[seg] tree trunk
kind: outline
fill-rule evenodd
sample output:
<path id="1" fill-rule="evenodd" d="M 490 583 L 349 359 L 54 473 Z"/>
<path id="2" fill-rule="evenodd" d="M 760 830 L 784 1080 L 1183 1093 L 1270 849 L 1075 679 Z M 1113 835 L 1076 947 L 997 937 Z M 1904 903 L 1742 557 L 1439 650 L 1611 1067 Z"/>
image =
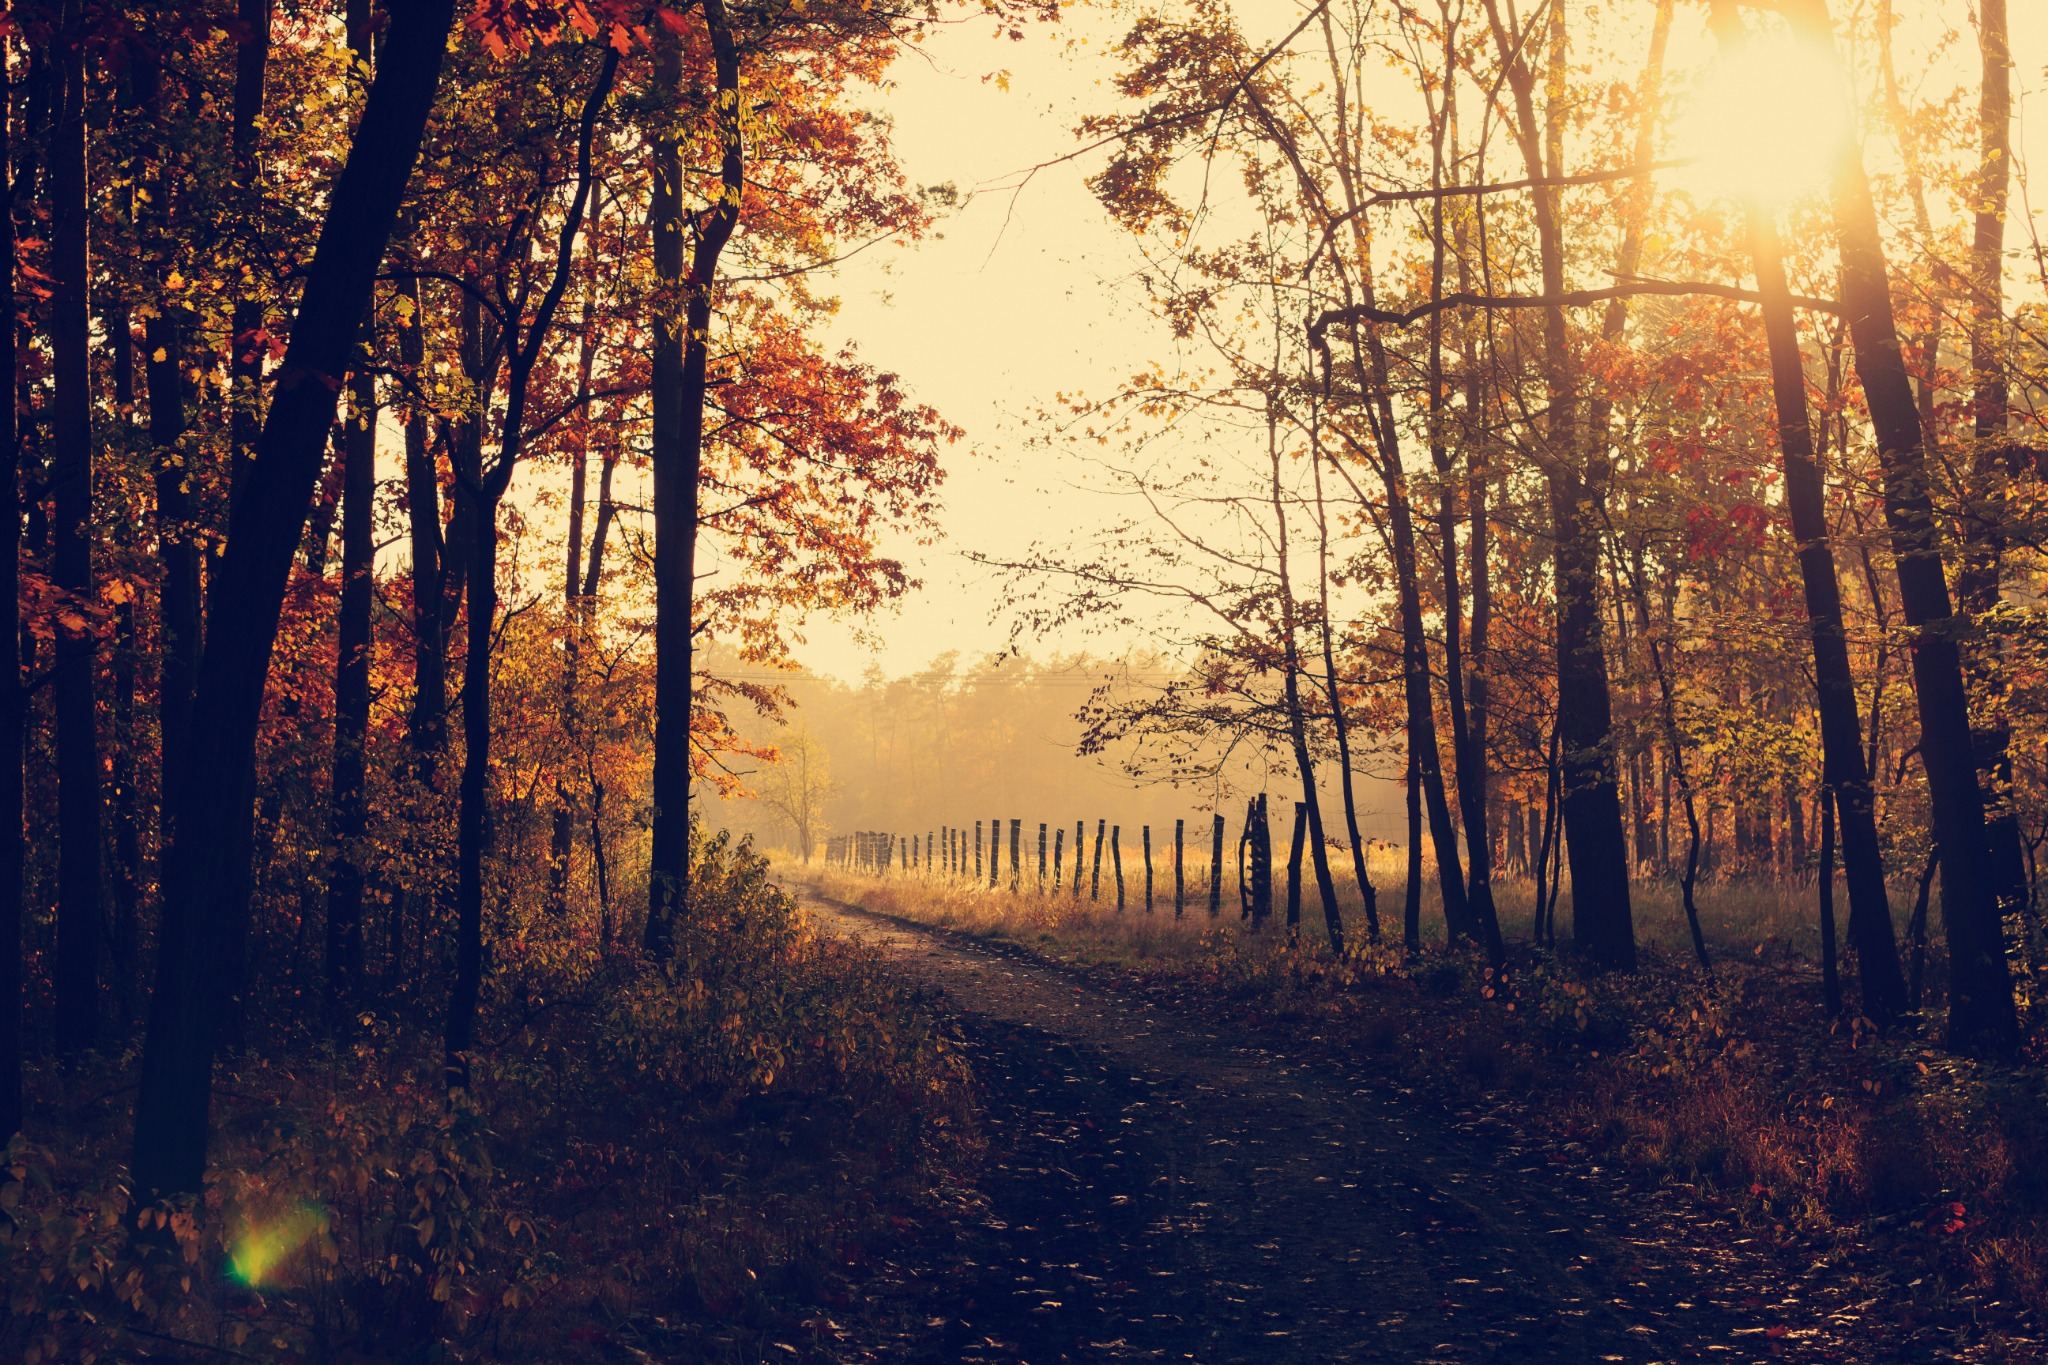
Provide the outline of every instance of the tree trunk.
<path id="1" fill-rule="evenodd" d="M 1327 933 L 1333 954 L 1343 954 L 1342 922 L 1322 826 L 1314 760 L 1308 744 L 1304 705 L 1301 695 L 1302 662 L 1299 648 L 1297 615 L 1291 574 L 1289 525 L 1280 477 L 1282 455 L 1278 439 L 1278 406 L 1269 406 L 1267 414 L 1271 504 L 1277 527 L 1276 560 L 1282 618 L 1280 625 L 1284 638 L 1283 661 L 1283 693 L 1294 760 L 1304 788 L 1304 804 L 1313 840 L 1312 855 Z M 1298 902 L 1291 909 L 1290 926 L 1298 923 Z"/>
<path id="2" fill-rule="evenodd" d="M 1843 1008 L 1837 965 L 1836 936 L 1833 889 L 1834 875 L 1835 800 L 1833 789 L 1824 785 L 1821 794 L 1821 843 L 1818 880 L 1818 896 L 1821 940 L 1824 1005 L 1828 1018 L 1838 1018 Z"/>
<path id="3" fill-rule="evenodd" d="M 1436 517 L 1439 551 L 1445 693 L 1451 728 L 1454 773 L 1471 874 L 1464 887 L 1466 929 L 1478 939 L 1494 966 L 1503 962 L 1504 950 L 1492 896 L 1486 830 L 1484 755 L 1476 749 L 1469 729 L 1463 647 L 1463 607 L 1459 576 L 1457 489 L 1447 431 L 1442 312 L 1431 316 L 1428 328 L 1428 392 L 1426 406 L 1429 451 L 1438 482 Z M 1446 25 L 1444 108 L 1432 131 L 1432 188 L 1442 189 L 1445 177 L 1444 140 L 1455 111 L 1455 30 Z M 1443 197 L 1431 199 L 1431 244 L 1430 297 L 1434 301 L 1442 298 L 1447 250 Z"/>
<path id="4" fill-rule="evenodd" d="M 1900 969 L 1875 818 L 1874 795 L 1861 744 L 1862 730 L 1826 511 L 1824 478 L 1814 452 L 1804 370 L 1776 227 L 1766 208 L 1751 207 L 1751 241 L 1770 353 L 1788 509 L 1796 544 L 1812 643 L 1816 697 L 1823 752 L 1823 777 L 1839 834 L 1849 900 L 1849 936 L 1856 946 L 1863 1015 L 1882 1025 L 1889 1022 L 1905 1007 L 1905 984 Z"/>
<path id="5" fill-rule="evenodd" d="M 88 237 L 85 31 L 80 0 L 66 0 L 53 57 L 61 65 L 59 107 L 50 145 L 51 298 L 53 497 L 52 581 L 71 607 L 57 630 L 54 697 L 59 837 L 56 950 L 54 972 L 56 1043 L 62 1052 L 76 1052 L 98 1044 L 100 1031 L 103 805 L 96 705 L 99 643 L 86 620 L 96 605 L 92 571 L 94 454 L 90 360 L 90 266 Z"/>
<path id="6" fill-rule="evenodd" d="M 700 216 L 687 279 L 683 270 L 682 149 L 678 131 L 656 141 L 652 217 L 655 278 L 664 288 L 683 293 L 683 330 L 678 334 L 673 302 L 666 300 L 657 316 L 652 375 L 656 628 L 656 668 L 649 910 L 643 945 L 658 962 L 669 957 L 675 920 L 687 910 L 689 865 L 690 733 L 693 704 L 695 559 L 712 292 L 720 257 L 736 225 L 744 189 L 738 58 L 723 0 L 703 0 L 702 9 L 713 56 L 719 111 L 722 195 Z M 682 55 L 673 34 L 658 38 L 655 82 L 661 90 L 680 96 Z"/>
<path id="7" fill-rule="evenodd" d="M 406 725 L 416 770 L 423 784 L 433 788 L 445 743 L 447 694 L 446 663 L 447 626 L 444 614 L 444 556 L 437 465 L 430 437 L 429 414 L 424 395 L 412 396 L 405 425 L 405 482 L 411 564 L 414 694 Z M 418 277 L 413 275 L 400 283 L 400 294 L 413 305 L 410 318 L 403 321 L 399 333 L 400 361 L 416 386 L 427 383 L 424 346 L 426 316 Z"/>
<path id="8" fill-rule="evenodd" d="M 1291 941 L 1298 935 L 1301 907 L 1301 879 L 1303 848 L 1308 816 L 1307 803 L 1297 801 L 1295 805 L 1295 816 L 1292 830 L 1288 871 L 1286 920 Z"/>
<path id="9" fill-rule="evenodd" d="M 1563 306 L 1544 308 L 1543 367 L 1549 407 L 1545 463 L 1556 544 L 1553 560 L 1560 755 L 1560 803 L 1574 888 L 1574 939 L 1596 964 L 1609 970 L 1633 970 L 1636 958 L 1626 850 L 1611 732 L 1612 713 L 1598 596 L 1601 507 L 1607 491 L 1605 452 L 1586 450 L 1579 424 L 1579 375 Z M 1535 113 L 1533 73 L 1521 54 L 1523 35 L 1512 35 L 1500 24 L 1496 0 L 1485 2 L 1517 111 L 1516 134 L 1530 178 L 1552 178 L 1563 122 L 1564 39 L 1562 6 L 1551 7 L 1549 158 Z M 1565 254 L 1556 187 L 1538 187 L 1529 196 L 1537 232 L 1543 292 L 1552 296 L 1564 293 Z"/>
<path id="10" fill-rule="evenodd" d="M 184 337 L 190 313 L 168 288 L 160 288 L 156 307 L 144 323 L 144 372 L 161 572 L 158 605 L 159 662 L 158 681 L 160 792 L 171 790 L 184 745 L 203 634 L 201 554 L 193 523 L 191 452 L 179 448 L 187 426 Z M 147 44 L 136 44 L 130 57 L 135 96 L 151 134 L 150 196 L 143 210 L 148 246 L 159 283 L 169 277 L 175 244 L 170 216 L 172 180 L 162 106 L 161 56 Z M 173 836 L 166 808 L 160 816 L 160 841 L 167 845 Z"/>
<path id="11" fill-rule="evenodd" d="M 363 840 L 367 822 L 366 751 L 371 693 L 376 421 L 375 380 L 369 370 L 367 346 L 349 385 L 350 409 L 346 426 L 342 542 L 342 587 L 338 618 L 334 742 L 331 786 L 333 854 L 329 867 L 325 949 L 326 1012 L 329 1031 L 341 1032 L 360 1003 L 364 955 L 362 914 L 365 879 Z"/>
<path id="12" fill-rule="evenodd" d="M 468 1054 L 475 1042 L 475 1022 L 481 987 L 482 961 L 483 872 L 490 834 L 487 807 L 491 727 L 489 697 L 491 643 L 497 608 L 495 573 L 497 535 L 495 499 L 479 507 L 468 548 L 469 557 L 465 668 L 461 695 L 464 755 L 458 791 L 455 967 L 444 1036 L 448 1088 L 465 1090 L 470 1082 Z"/>
<path id="13" fill-rule="evenodd" d="M 236 188 L 248 195 L 260 185 L 260 165 L 257 153 L 257 124 L 263 109 L 272 23 L 272 0 L 237 0 L 236 71 L 232 95 L 231 128 L 232 174 Z M 230 452 L 230 538 L 235 533 L 234 512 L 256 451 L 262 427 L 263 349 L 254 336 L 265 322 L 262 304 L 253 298 L 236 298 L 231 312 L 229 418 Z"/>
<path id="14" fill-rule="evenodd" d="M 490 856 L 493 831 L 489 801 L 489 757 L 491 741 L 491 647 L 496 629 L 496 515 L 523 452 L 530 384 L 572 273 L 574 245 L 594 180 L 591 160 L 596 124 L 609 97 L 620 54 L 607 45 L 596 84 L 586 99 L 579 122 L 577 186 L 557 238 L 552 279 L 522 337 L 508 327 L 485 352 L 473 419 L 479 427 L 492 410 L 490 398 L 500 350 L 507 353 L 505 400 L 498 428 L 497 455 L 486 470 L 477 444 L 466 445 L 457 465 L 457 485 L 468 493 L 473 511 L 470 542 L 469 607 L 462 701 L 465 750 L 458 800 L 458 837 L 456 969 L 445 1028 L 446 1078 L 450 1089 L 467 1089 L 481 983 L 484 861 Z"/>
<path id="15" fill-rule="evenodd" d="M 1958 637 L 1931 498 L 1919 415 L 1898 339 L 1880 233 L 1859 151 L 1852 146 L 1842 155 L 1834 186 L 1834 207 L 1842 258 L 1841 292 L 1883 471 L 1886 514 L 1904 615 L 1913 632 L 1910 652 L 1921 721 L 1921 743 L 1937 845 L 1945 852 L 1941 899 L 1948 934 L 1951 983 L 1948 1039 L 1958 1049 L 1999 1051 L 2011 1046 L 2017 1022 L 1980 788 Z M 1816 42 L 1834 43 L 1824 0 L 1801 0 L 1790 12 Z"/>
<path id="16" fill-rule="evenodd" d="M 1973 229 L 1969 342 L 1973 384 L 1973 446 L 1963 522 L 1964 544 L 1956 586 L 1962 609 L 1978 622 L 1995 610 L 2001 600 L 2006 511 L 2005 480 L 2024 472 L 2024 454 L 2016 456 L 2010 433 L 2010 398 L 2006 373 L 2003 280 L 2005 230 L 2011 170 L 2011 69 L 2006 0 L 1980 0 L 1978 19 L 1982 75 L 1979 106 L 1980 156 Z M 2031 887 L 2017 814 L 2009 795 L 2013 779 L 2010 724 L 2005 714 L 2005 682 L 1993 641 L 1979 637 L 1968 658 L 1984 697 L 1974 734 L 1981 782 L 1985 792 L 1990 879 L 2001 916 L 2023 914 L 2031 904 Z"/>
<path id="17" fill-rule="evenodd" d="M 132 1171 L 139 1200 L 199 1192 L 205 1165 L 213 1058 L 218 1024 L 229 1002 L 219 987 L 241 957 L 248 919 L 248 884 L 256 729 L 282 602 L 348 355 L 418 151 L 453 19 L 453 0 L 424 0 L 393 11 L 354 144 L 334 185 L 254 463 L 237 493 L 233 529 L 212 587 L 214 629 L 202 656 L 180 789 L 169 794 L 180 834 L 166 868 L 158 961 L 137 1101 Z"/>
<path id="18" fill-rule="evenodd" d="M 1330 539 L 1322 480 L 1319 433 L 1312 416 L 1312 464 L 1318 528 L 1318 596 L 1323 662 L 1323 682 L 1338 750 L 1338 768 L 1348 844 L 1367 922 L 1368 942 L 1378 943 L 1380 934 L 1376 889 L 1371 879 L 1357 815 L 1349 720 L 1346 714 L 1334 656 L 1334 624 L 1331 618 L 1329 555 Z"/>
<path id="19" fill-rule="evenodd" d="M 0 941 L 0 1051 L 0 1141 L 22 1131 L 23 971 L 23 883 L 25 871 L 25 736 L 28 699 L 22 681 L 20 592 L 21 578 L 21 539 L 20 456 L 15 389 L 16 352 L 12 317 L 7 322 L 5 355 L 0 357 L 0 500 Z M 10 299 L 14 297 L 17 258 L 12 143 L 12 81 L 0 79 L 0 287 Z"/>

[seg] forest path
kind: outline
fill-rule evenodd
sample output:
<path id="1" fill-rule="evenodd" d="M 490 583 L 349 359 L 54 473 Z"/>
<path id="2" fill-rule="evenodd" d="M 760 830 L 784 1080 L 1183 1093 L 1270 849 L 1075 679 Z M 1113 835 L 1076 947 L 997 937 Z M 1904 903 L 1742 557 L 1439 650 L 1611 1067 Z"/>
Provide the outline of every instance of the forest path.
<path id="1" fill-rule="evenodd" d="M 1505 1362 L 1839 1360 L 1883 1358 L 1854 1311 L 1849 1286 L 1817 1264 L 1801 1283 L 1730 1225 L 1688 1219 L 1671 1197 L 1522 1145 L 1497 1118 L 1458 1124 L 1377 1080 L 1233 1039 L 1215 1025 L 1106 988 L 1015 947 L 884 917 L 800 891 L 801 902 L 823 927 L 873 944 L 893 971 L 941 994 L 962 1030 L 983 1096 L 989 1140 L 985 1218 L 955 1246 L 886 1268 L 867 1289 L 874 1304 L 900 1294 L 896 1330 L 878 1358 L 977 1361 L 1095 1360 Z"/>

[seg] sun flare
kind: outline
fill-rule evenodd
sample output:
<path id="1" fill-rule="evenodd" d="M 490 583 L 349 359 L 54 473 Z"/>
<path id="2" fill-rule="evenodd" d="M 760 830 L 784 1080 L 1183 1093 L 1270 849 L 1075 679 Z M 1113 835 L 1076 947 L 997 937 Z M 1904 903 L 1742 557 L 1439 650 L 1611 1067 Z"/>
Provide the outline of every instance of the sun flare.
<path id="1" fill-rule="evenodd" d="M 1775 207 L 1823 189 L 1851 139 L 1853 125 L 1850 98 L 1832 52 L 1786 34 L 1753 36 L 1740 50 L 1717 57 L 1683 105 L 1673 127 L 1674 150 L 1691 161 L 1677 181 L 1705 197 L 1757 200 Z"/>

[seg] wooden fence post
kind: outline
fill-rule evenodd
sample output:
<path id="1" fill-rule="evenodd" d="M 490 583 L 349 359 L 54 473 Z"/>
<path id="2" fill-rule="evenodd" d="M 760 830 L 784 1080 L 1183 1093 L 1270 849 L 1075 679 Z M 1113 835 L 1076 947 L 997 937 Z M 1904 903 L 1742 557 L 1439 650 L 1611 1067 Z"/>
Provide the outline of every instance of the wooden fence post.
<path id="1" fill-rule="evenodd" d="M 1225 830 L 1225 818 L 1219 813 L 1213 816 L 1212 855 L 1210 865 L 1209 899 L 1208 912 L 1212 918 L 1220 916 L 1222 887 L 1221 876 L 1221 860 L 1223 853 Z"/>
<path id="2" fill-rule="evenodd" d="M 974 829 L 975 833 L 974 873 L 977 884 L 982 871 L 983 848 L 982 843 L 982 821 L 976 820 Z"/>
<path id="3" fill-rule="evenodd" d="M 998 884 L 1002 841 L 1002 823 L 1000 819 L 991 819 L 990 824 L 988 887 L 993 890 Z"/>
<path id="4" fill-rule="evenodd" d="M 1010 822 L 1010 838 L 1009 842 L 1010 860 L 1010 890 L 1013 895 L 1018 892 L 1021 882 L 1021 840 L 1022 820 L 1013 818 Z"/>
<path id="5" fill-rule="evenodd" d="M 1270 916 L 1272 908 L 1272 877 L 1271 832 L 1266 793 L 1261 792 L 1254 805 L 1254 818 L 1252 830 L 1252 854 L 1251 913 L 1255 919 L 1262 922 Z"/>
<path id="6" fill-rule="evenodd" d="M 1307 803 L 1298 801 L 1295 805 L 1295 814 L 1289 862 L 1287 899 L 1287 923 L 1291 937 L 1297 935 L 1300 921 L 1302 861 L 1308 820 Z"/>
<path id="7" fill-rule="evenodd" d="M 1106 820 L 1099 820 L 1094 846 L 1090 884 L 1091 901 L 1099 903 L 1100 876 L 1105 832 L 1107 825 Z"/>
<path id="8" fill-rule="evenodd" d="M 1117 909 L 1120 914 L 1125 909 L 1125 884 L 1120 853 L 1120 825 L 1112 827 L 1111 836 L 1111 850 L 1117 897 Z"/>
<path id="9" fill-rule="evenodd" d="M 1064 886 L 1063 872 L 1064 830 L 1063 826 L 1055 832 L 1053 850 L 1053 872 L 1052 885 L 1055 893 Z"/>
<path id="10" fill-rule="evenodd" d="M 1048 827 L 1045 822 L 1039 822 L 1037 850 L 1038 856 L 1038 893 L 1044 895 L 1047 875 L 1047 833 Z"/>
<path id="11" fill-rule="evenodd" d="M 1145 871 L 1145 910 L 1149 915 L 1153 910 L 1153 873 L 1150 828 L 1149 824 L 1142 826 L 1142 842 Z"/>
<path id="12" fill-rule="evenodd" d="M 1081 887 L 1081 883 L 1085 843 L 1084 822 L 1077 820 L 1073 882 L 1072 887 L 1072 894 L 1077 900 Z"/>
<path id="13" fill-rule="evenodd" d="M 1177 920 L 1183 918 L 1185 900 L 1184 865 L 1185 818 L 1177 818 L 1175 829 L 1174 860 L 1174 876 L 1175 892 L 1174 913 Z"/>

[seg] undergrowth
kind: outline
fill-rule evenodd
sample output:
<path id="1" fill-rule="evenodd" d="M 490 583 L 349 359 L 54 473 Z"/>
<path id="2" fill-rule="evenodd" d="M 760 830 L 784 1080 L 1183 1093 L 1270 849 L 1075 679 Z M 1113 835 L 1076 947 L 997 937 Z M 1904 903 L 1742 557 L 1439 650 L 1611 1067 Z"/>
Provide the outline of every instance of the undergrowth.
<path id="1" fill-rule="evenodd" d="M 1286 1030 L 1307 1045 L 1326 1046 L 1453 1105 L 1510 1106 L 1519 1125 L 1568 1159 L 1621 1163 L 1778 1240 L 1862 1238 L 1926 1279 L 1925 1296 L 1959 1295 L 1990 1316 L 2048 1311 L 2048 1103 L 2043 1083 L 2048 1043 L 2036 1018 L 2020 1065 L 1958 1059 L 1935 1046 L 1936 1020 L 1878 1035 L 1863 1021 L 1825 1019 L 1817 968 L 1779 935 L 1761 939 L 1748 953 L 1722 953 L 1710 980 L 1683 953 L 1649 952 L 1635 975 L 1599 977 L 1558 954 L 1518 945 L 1499 976 L 1477 956 L 1432 942 L 1414 959 L 1386 940 L 1329 956 L 1312 913 L 1297 946 L 1277 922 L 1257 932 L 1191 903 L 1187 918 L 1090 903 L 1070 895 L 1018 894 L 895 872 L 881 879 L 834 869 L 784 867 L 784 873 L 846 903 L 957 931 L 1007 939 L 1209 1017 L 1221 1011 L 1247 1028 Z"/>
<path id="2" fill-rule="evenodd" d="M 234 1058 L 218 1076 L 213 1163 L 203 1201 L 182 1208 L 131 1210 L 123 1169 L 133 1057 L 36 1077 L 33 1140 L 11 1145 L 0 1191 L 0 1259 L 7 1295 L 0 1356 L 30 1362 L 130 1359 L 145 1351 L 281 1360 L 601 1360 L 640 1350 L 691 1359 L 756 1359 L 769 1340 L 802 1340 L 819 1316 L 849 1303 L 863 1262 L 947 1191 L 974 1142 L 965 1071 L 926 1004 L 884 978 L 865 949 L 812 931 L 751 849 L 717 837 L 695 850 L 692 917 L 667 975 L 628 955 L 602 955 L 542 922 L 503 936 L 471 1090 L 450 1101 L 431 1022 L 367 1018 L 347 1043 L 302 1055 Z"/>

